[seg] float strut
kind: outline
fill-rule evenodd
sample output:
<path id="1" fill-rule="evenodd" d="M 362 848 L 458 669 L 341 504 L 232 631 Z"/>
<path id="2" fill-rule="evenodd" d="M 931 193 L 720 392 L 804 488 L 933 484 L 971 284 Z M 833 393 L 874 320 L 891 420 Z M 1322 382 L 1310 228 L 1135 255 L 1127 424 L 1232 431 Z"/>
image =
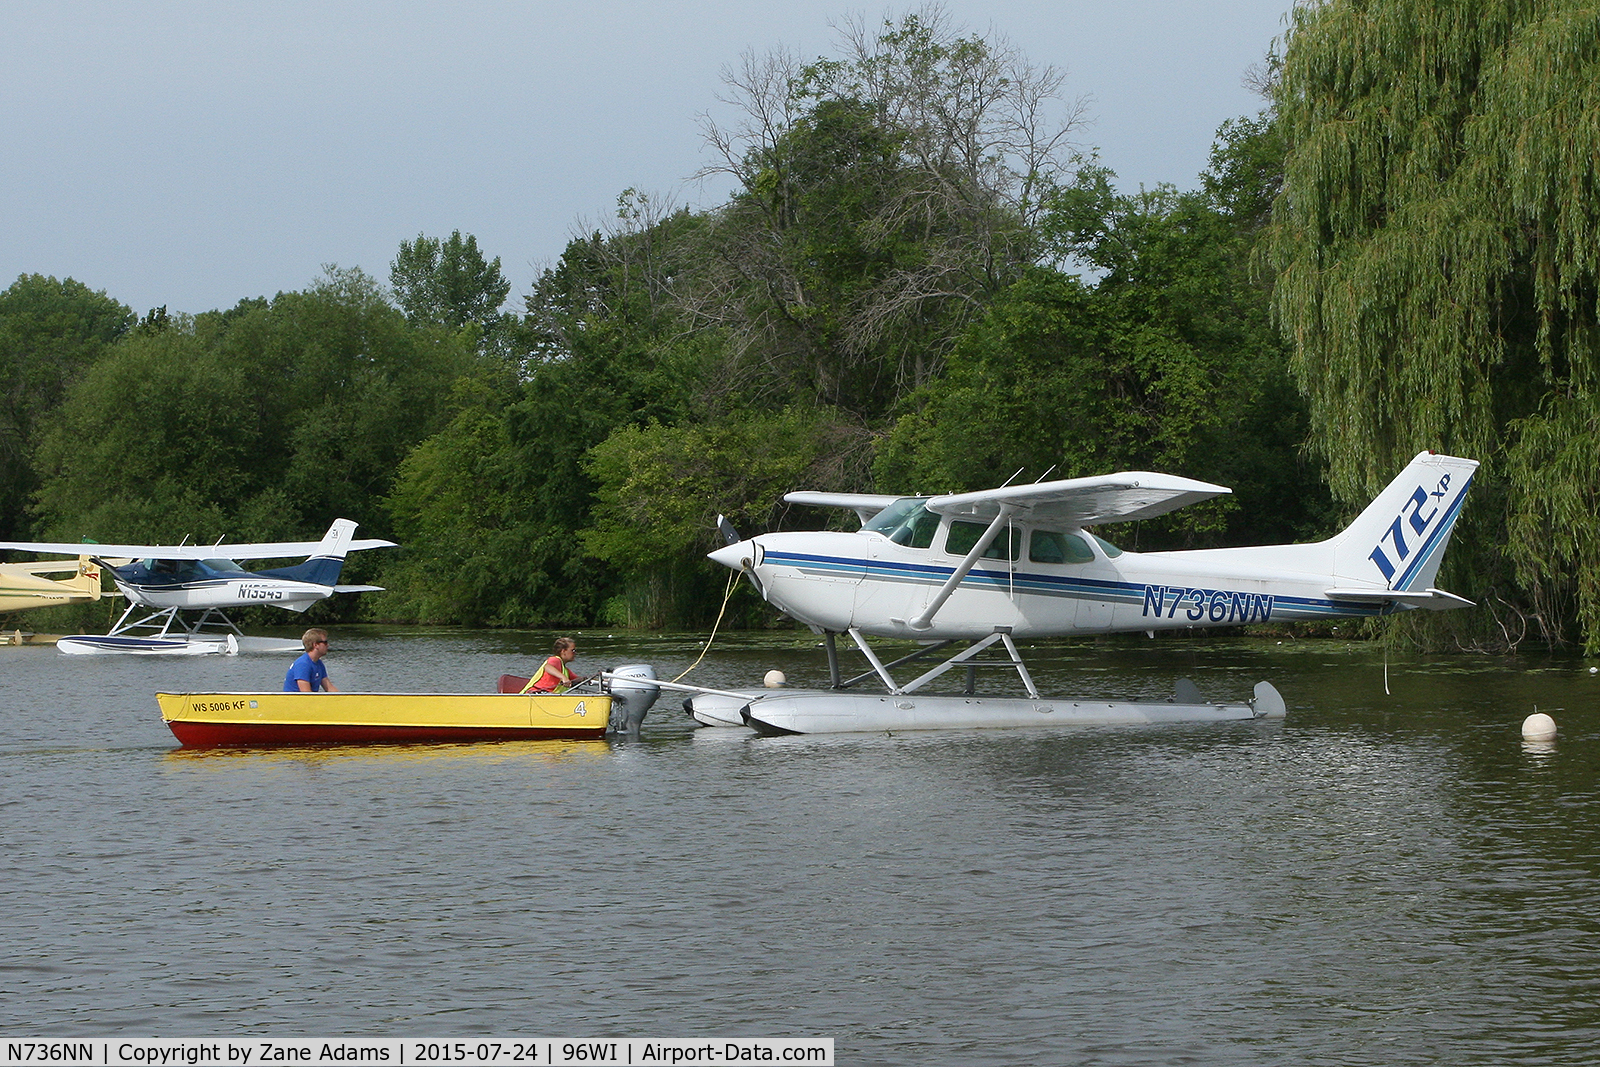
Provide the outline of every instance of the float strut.
<path id="1" fill-rule="evenodd" d="M 830 675 L 830 689 L 841 689 L 841 677 L 835 639 L 836 635 L 830 631 L 824 631 L 824 637 Z"/>

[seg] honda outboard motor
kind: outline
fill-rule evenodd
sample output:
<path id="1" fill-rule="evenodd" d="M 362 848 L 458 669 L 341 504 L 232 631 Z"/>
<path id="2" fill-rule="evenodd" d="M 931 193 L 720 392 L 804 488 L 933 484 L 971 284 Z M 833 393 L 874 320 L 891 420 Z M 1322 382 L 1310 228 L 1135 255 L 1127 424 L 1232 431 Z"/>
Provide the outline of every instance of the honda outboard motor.
<path id="1" fill-rule="evenodd" d="M 652 684 L 657 678 L 653 667 L 647 664 L 626 664 L 607 671 L 606 688 L 612 698 L 610 728 L 612 732 L 623 734 L 637 734 L 647 712 L 659 696 L 660 687 Z"/>

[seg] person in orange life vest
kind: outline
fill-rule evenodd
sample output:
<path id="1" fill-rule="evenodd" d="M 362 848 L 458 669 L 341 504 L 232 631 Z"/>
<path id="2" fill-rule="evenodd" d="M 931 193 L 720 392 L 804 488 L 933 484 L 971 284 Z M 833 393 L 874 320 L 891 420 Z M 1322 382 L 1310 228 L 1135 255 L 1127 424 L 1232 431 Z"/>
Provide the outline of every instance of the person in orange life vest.
<path id="1" fill-rule="evenodd" d="M 563 693 L 572 686 L 587 679 L 572 672 L 568 665 L 576 657 L 576 642 L 570 637 L 558 637 L 553 644 L 553 654 L 544 663 L 522 692 Z"/>

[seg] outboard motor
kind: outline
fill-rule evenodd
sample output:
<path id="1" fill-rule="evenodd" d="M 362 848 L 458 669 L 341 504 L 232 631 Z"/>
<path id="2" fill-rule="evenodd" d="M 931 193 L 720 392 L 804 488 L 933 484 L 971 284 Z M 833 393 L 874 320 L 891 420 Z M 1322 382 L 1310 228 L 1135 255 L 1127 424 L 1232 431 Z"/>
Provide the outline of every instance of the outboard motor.
<path id="1" fill-rule="evenodd" d="M 647 664 L 626 664 L 608 671 L 605 687 L 613 699 L 609 729 L 614 733 L 636 735 L 647 712 L 659 696 L 660 687 L 652 684 L 657 678 L 653 667 Z"/>

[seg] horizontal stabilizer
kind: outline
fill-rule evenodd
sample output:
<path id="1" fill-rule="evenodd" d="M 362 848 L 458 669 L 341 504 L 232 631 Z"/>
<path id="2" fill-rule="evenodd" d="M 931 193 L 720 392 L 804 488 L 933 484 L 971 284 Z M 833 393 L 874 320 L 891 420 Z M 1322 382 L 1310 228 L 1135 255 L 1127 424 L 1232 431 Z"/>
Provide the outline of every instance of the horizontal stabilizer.
<path id="1" fill-rule="evenodd" d="M 1373 604 L 1396 603 L 1407 607 L 1441 610 L 1473 606 L 1473 602 L 1451 593 L 1431 587 L 1425 590 L 1393 590 L 1358 588 L 1332 588 L 1325 591 L 1325 595 L 1331 600 Z"/>
<path id="2" fill-rule="evenodd" d="M 371 585 L 335 585 L 333 591 L 336 593 L 354 593 L 383 591 L 384 587 L 380 587 Z"/>

